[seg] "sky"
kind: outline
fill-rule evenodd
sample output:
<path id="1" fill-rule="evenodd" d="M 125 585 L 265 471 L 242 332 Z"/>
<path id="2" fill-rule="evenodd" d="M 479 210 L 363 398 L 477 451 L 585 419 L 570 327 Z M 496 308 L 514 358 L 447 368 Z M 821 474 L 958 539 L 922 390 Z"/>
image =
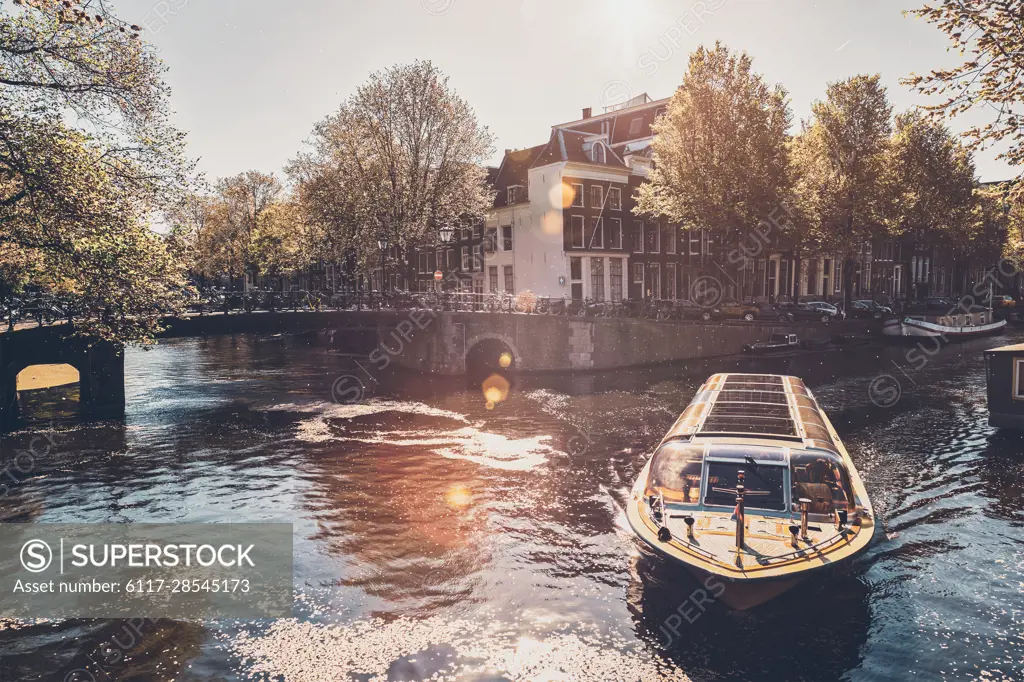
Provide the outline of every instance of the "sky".
<path id="1" fill-rule="evenodd" d="M 199 159 L 199 169 L 212 179 L 254 169 L 277 173 L 302 147 L 316 122 L 333 112 L 373 71 L 419 59 L 433 60 L 496 138 L 494 165 L 506 148 L 521 148 L 545 142 L 552 125 L 579 119 L 583 107 L 601 108 L 645 92 L 655 99 L 670 96 L 683 77 L 690 51 L 718 40 L 753 57 L 755 69 L 771 83 L 781 83 L 789 91 L 795 123 L 809 116 L 811 103 L 823 97 L 827 83 L 861 73 L 880 73 L 897 112 L 927 101 L 898 83 L 902 76 L 956 63 L 956 55 L 946 52 L 947 37 L 933 26 L 901 14 L 920 0 L 591 0 L 572 2 L 557 0 L 395 0 L 120 0 L 116 6 L 121 17 L 144 26 L 144 38 L 156 46 L 168 66 L 175 125 L 188 132 L 190 155 Z M 990 150 L 977 156 L 978 176 L 987 182 L 1017 175 Z M 955 131 L 989 119 L 987 111 L 976 111 L 950 123 Z"/>

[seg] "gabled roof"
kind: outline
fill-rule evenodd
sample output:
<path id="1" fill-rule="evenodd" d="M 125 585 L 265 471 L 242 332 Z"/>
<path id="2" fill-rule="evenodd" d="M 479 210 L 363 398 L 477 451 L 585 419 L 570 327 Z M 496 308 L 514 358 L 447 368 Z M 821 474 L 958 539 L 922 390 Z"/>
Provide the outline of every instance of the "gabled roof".
<path id="1" fill-rule="evenodd" d="M 494 203 L 494 207 L 503 207 L 507 205 L 507 188 L 516 185 L 526 187 L 528 183 L 528 171 L 534 164 L 537 157 L 547 145 L 539 145 L 534 147 L 518 150 L 507 151 L 500 166 L 496 168 L 489 169 L 488 179 L 497 192 Z"/>
<path id="2" fill-rule="evenodd" d="M 624 169 L 628 167 L 619 155 L 607 145 L 603 143 L 606 151 L 605 159 L 603 163 L 592 160 L 584 147 L 587 140 L 594 133 L 557 128 L 553 131 L 548 143 L 533 164 L 533 168 L 559 162 L 569 162 L 603 166 Z"/>

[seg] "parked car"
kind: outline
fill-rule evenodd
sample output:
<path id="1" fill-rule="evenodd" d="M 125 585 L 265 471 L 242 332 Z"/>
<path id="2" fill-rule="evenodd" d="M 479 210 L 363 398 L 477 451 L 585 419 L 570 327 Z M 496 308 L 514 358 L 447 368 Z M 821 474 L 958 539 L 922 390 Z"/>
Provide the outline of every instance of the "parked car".
<path id="1" fill-rule="evenodd" d="M 848 316 L 852 318 L 869 318 L 878 320 L 893 314 L 892 309 L 888 307 L 871 300 L 853 300 L 850 305 Z"/>
<path id="2" fill-rule="evenodd" d="M 721 317 L 731 319 L 740 319 L 748 322 L 752 322 L 757 319 L 774 319 L 779 316 L 774 306 L 768 305 L 762 305 L 751 303 L 744 303 L 733 300 L 722 301 L 717 307 L 720 311 Z"/>
<path id="3" fill-rule="evenodd" d="M 805 305 L 812 308 L 826 312 L 833 316 L 833 319 L 838 318 L 845 319 L 845 313 L 836 306 L 830 303 L 818 300 L 806 301 Z"/>
<path id="4" fill-rule="evenodd" d="M 723 315 L 717 306 L 711 306 L 701 305 L 693 301 L 675 300 L 675 313 L 679 319 L 690 320 L 699 320 L 708 321 L 719 318 Z"/>
<path id="5" fill-rule="evenodd" d="M 812 320 L 821 322 L 823 324 L 828 324 L 835 320 L 840 318 L 839 311 L 829 304 L 830 309 L 816 307 L 809 303 L 799 303 L 795 304 L 789 303 L 787 304 L 780 304 L 777 308 L 780 314 L 784 315 L 791 321 Z"/>
<path id="6" fill-rule="evenodd" d="M 992 308 L 998 310 L 1002 309 L 1003 310 L 1010 308 L 1014 308 L 1018 305 L 1016 301 L 1012 296 L 1006 295 L 994 295 L 992 302 Z"/>

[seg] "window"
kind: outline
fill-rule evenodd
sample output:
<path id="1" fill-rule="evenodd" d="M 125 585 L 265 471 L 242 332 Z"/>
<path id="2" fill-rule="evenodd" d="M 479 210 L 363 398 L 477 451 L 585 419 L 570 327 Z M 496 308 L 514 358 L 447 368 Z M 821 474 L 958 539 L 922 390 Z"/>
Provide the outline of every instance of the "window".
<path id="1" fill-rule="evenodd" d="M 475 257 L 472 269 L 475 270 L 483 271 L 484 258 L 483 255 L 483 245 L 479 244 L 474 247 L 474 253 Z"/>
<path id="2" fill-rule="evenodd" d="M 665 237 L 666 253 L 671 254 L 675 254 L 677 249 L 677 235 L 678 229 L 674 226 L 665 227 Z"/>
<path id="3" fill-rule="evenodd" d="M 473 237 L 477 238 L 481 238 L 483 233 L 483 224 L 478 224 L 473 227 Z"/>
<path id="4" fill-rule="evenodd" d="M 427 267 L 427 253 L 419 253 L 418 256 L 418 269 L 419 273 L 424 273 L 428 272 Z"/>
<path id="5" fill-rule="evenodd" d="M 512 205 L 518 203 L 520 198 L 520 194 L 521 186 L 514 185 L 507 188 L 507 204 Z"/>
<path id="6" fill-rule="evenodd" d="M 645 226 L 644 235 L 644 248 L 647 253 L 660 253 L 660 226 L 658 222 L 653 223 Z"/>
<path id="7" fill-rule="evenodd" d="M 644 263 L 635 263 L 632 265 L 633 273 L 632 280 L 634 284 L 644 284 Z"/>
<path id="8" fill-rule="evenodd" d="M 582 258 L 578 257 L 570 257 L 570 274 L 571 286 L 570 284 L 571 297 L 575 300 L 579 300 L 583 298 L 582 279 Z"/>
<path id="9" fill-rule="evenodd" d="M 696 229 L 692 229 L 688 231 L 689 251 L 689 255 L 694 256 L 701 256 L 701 231 Z"/>
<path id="10" fill-rule="evenodd" d="M 608 195 L 608 208 L 611 210 L 621 210 L 621 190 L 618 188 L 609 188 Z"/>
<path id="11" fill-rule="evenodd" d="M 584 248 L 584 216 L 571 216 L 571 246 L 575 248 Z"/>
<path id="12" fill-rule="evenodd" d="M 454 249 L 447 249 L 447 256 L 446 260 L 447 264 L 447 270 L 452 271 L 455 269 L 455 253 Z"/>
<path id="13" fill-rule="evenodd" d="M 1013 396 L 1014 400 L 1024 400 L 1024 358 L 1014 358 L 1014 367 Z"/>
<path id="14" fill-rule="evenodd" d="M 513 266 L 509 265 L 503 266 L 504 282 L 504 288 L 507 293 L 514 293 L 515 289 L 514 284 L 514 273 Z"/>
<path id="15" fill-rule="evenodd" d="M 603 301 L 605 297 L 604 276 L 604 258 L 590 258 L 590 264 L 591 286 L 591 297 L 596 301 Z"/>
<path id="16" fill-rule="evenodd" d="M 629 134 L 631 137 L 639 135 L 642 130 L 643 126 L 643 121 L 642 117 L 637 117 L 632 119 L 630 123 Z"/>
<path id="17" fill-rule="evenodd" d="M 486 228 L 484 236 L 483 244 L 485 252 L 489 254 L 494 253 L 497 248 L 497 228 Z"/>
<path id="18" fill-rule="evenodd" d="M 611 301 L 619 301 L 623 299 L 623 276 L 622 265 L 623 259 L 619 258 L 611 258 L 609 264 L 610 279 Z"/>
<path id="19" fill-rule="evenodd" d="M 744 482 L 748 493 L 755 493 L 746 500 L 746 508 L 785 511 L 785 502 L 783 482 L 784 466 L 764 465 L 757 468 L 758 476 L 746 475 Z M 732 507 L 736 506 L 736 494 L 732 492 L 721 492 L 725 490 L 734 489 L 738 482 L 738 473 L 741 468 L 750 471 L 751 467 L 744 463 L 722 462 L 708 462 L 708 484 L 706 488 L 704 503 L 710 505 Z"/>
<path id="20" fill-rule="evenodd" d="M 595 142 L 592 147 L 592 159 L 595 163 L 604 164 L 606 161 L 606 151 L 603 144 Z"/>
<path id="21" fill-rule="evenodd" d="M 666 266 L 666 297 L 673 300 L 677 299 L 677 265 L 674 263 L 668 263 Z"/>
<path id="22" fill-rule="evenodd" d="M 603 187 L 599 185 L 591 186 L 591 207 L 596 208 L 603 208 L 604 204 L 603 197 L 604 199 L 603 191 Z"/>
<path id="23" fill-rule="evenodd" d="M 513 250 L 513 230 L 512 225 L 506 225 L 501 228 L 502 250 L 507 252 Z"/>
<path id="24" fill-rule="evenodd" d="M 571 206 L 574 207 L 584 207 L 584 186 L 581 184 L 573 184 L 571 185 L 573 192 L 573 198 Z"/>
<path id="25" fill-rule="evenodd" d="M 498 290 L 498 266 L 489 266 L 489 291 L 494 292 Z"/>
<path id="26" fill-rule="evenodd" d="M 612 249 L 621 249 L 623 241 L 622 226 L 622 220 L 618 218 L 609 218 L 609 247 Z"/>
<path id="27" fill-rule="evenodd" d="M 658 107 L 656 110 L 655 115 L 655 119 L 657 119 L 661 117 L 666 114 L 668 108 L 664 107 Z"/>
<path id="28" fill-rule="evenodd" d="M 432 252 L 427 254 L 428 261 L 427 262 L 427 266 L 426 273 L 432 273 L 435 269 L 435 265 L 436 261 L 435 258 L 435 254 Z"/>
<path id="29" fill-rule="evenodd" d="M 471 236 L 471 228 L 461 228 L 461 238 L 464 242 L 470 240 Z"/>
<path id="30" fill-rule="evenodd" d="M 704 447 L 681 443 L 677 441 L 669 441 L 658 450 L 652 459 L 647 484 L 647 491 L 660 491 L 666 499 L 691 504 L 699 504 L 702 472 L 704 457 Z"/>
<path id="31" fill-rule="evenodd" d="M 469 247 L 464 245 L 461 249 L 461 270 L 467 273 L 470 269 L 469 254 Z"/>
<path id="32" fill-rule="evenodd" d="M 599 249 L 604 248 L 603 229 L 603 218 L 591 218 L 590 220 L 591 224 L 589 233 L 588 248 L 595 249 Z"/>
<path id="33" fill-rule="evenodd" d="M 643 230 L 644 222 L 641 220 L 635 220 L 633 223 L 633 233 L 632 237 L 633 241 L 633 253 L 643 253 Z"/>
<path id="34" fill-rule="evenodd" d="M 793 512 L 799 509 L 797 500 L 804 497 L 813 501 L 809 513 L 820 514 L 828 514 L 835 510 L 850 510 L 854 499 L 848 473 L 838 456 L 822 452 L 811 453 L 807 452 L 798 454 L 794 452 L 790 459 Z M 822 437 L 830 448 L 831 440 L 823 424 L 819 419 L 817 424 L 809 424 L 808 438 Z M 766 468 L 770 470 L 775 467 L 759 467 L 762 471 Z M 816 432 L 813 437 L 811 431 Z"/>
<path id="35" fill-rule="evenodd" d="M 661 288 L 660 263 L 649 263 L 649 275 L 648 292 L 653 299 L 661 299 Z"/>

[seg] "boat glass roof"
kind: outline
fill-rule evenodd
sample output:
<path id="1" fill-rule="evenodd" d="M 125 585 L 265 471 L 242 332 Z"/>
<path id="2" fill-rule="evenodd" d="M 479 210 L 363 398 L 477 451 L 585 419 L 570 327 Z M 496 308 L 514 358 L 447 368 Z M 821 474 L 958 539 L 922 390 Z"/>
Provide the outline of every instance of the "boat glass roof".
<path id="1" fill-rule="evenodd" d="M 741 374 L 717 374 L 707 380 L 666 437 L 770 437 L 814 441 L 814 445 L 834 452 L 837 450 L 818 405 L 801 379 L 792 376 Z"/>

